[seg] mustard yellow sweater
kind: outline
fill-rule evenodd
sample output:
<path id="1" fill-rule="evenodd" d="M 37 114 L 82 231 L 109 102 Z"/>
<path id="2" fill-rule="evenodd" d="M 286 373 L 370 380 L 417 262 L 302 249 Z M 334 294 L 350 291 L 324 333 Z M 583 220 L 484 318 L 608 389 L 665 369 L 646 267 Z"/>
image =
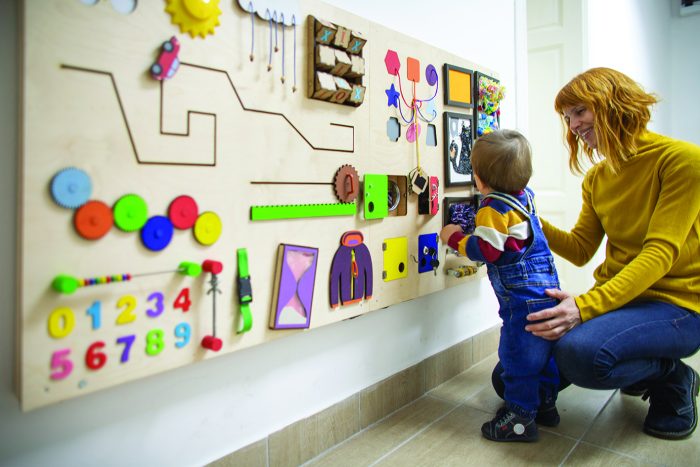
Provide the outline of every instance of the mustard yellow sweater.
<path id="1" fill-rule="evenodd" d="M 571 232 L 565 232 L 543 220 L 543 228 L 552 251 L 579 266 L 589 261 L 607 233 L 606 256 L 604 262 L 595 269 L 594 276 L 596 282 L 593 288 L 575 299 L 583 321 L 616 309 L 636 299 L 659 299 L 700 313 L 700 146 L 649 132 L 640 137 L 638 153 L 622 164 L 618 173 L 613 173 L 605 161 L 598 163 L 586 173 L 582 186 L 583 205 L 576 224 Z"/>

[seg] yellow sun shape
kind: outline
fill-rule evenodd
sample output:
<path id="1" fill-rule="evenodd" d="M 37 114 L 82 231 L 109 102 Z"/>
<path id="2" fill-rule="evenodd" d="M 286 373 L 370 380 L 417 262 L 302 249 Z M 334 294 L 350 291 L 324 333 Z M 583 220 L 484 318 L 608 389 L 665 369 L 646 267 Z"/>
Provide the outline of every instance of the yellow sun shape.
<path id="1" fill-rule="evenodd" d="M 203 39 L 208 34 L 214 34 L 214 28 L 220 24 L 219 17 L 222 13 L 219 7 L 219 0 L 166 0 L 167 4 L 165 11 L 171 15 L 172 23 L 178 25 L 181 33 L 188 32 L 192 38 L 199 34 Z"/>

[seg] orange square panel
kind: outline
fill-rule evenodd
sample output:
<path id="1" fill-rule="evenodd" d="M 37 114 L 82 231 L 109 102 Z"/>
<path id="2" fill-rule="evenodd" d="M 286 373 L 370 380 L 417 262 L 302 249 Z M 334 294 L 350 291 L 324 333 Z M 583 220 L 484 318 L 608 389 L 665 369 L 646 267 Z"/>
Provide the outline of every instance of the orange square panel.
<path id="1" fill-rule="evenodd" d="M 416 83 L 420 82 L 420 61 L 411 57 L 407 57 L 407 79 L 411 81 Z"/>

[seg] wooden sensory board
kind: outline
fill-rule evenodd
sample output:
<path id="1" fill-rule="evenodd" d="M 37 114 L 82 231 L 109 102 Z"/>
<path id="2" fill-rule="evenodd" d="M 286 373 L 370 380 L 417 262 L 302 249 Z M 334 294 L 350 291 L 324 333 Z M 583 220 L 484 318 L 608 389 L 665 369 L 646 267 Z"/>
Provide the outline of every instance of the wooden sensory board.
<path id="1" fill-rule="evenodd" d="M 361 196 L 355 216 L 263 221 L 250 221 L 250 205 L 338 203 L 331 185 L 286 185 L 250 184 L 254 181 L 332 182 L 336 169 L 350 163 L 363 179 L 364 174 L 406 175 L 416 164 L 415 146 L 405 140 L 405 126 L 397 143 L 387 137 L 387 119 L 397 114 L 387 103 L 386 89 L 396 80 L 387 73 L 384 59 L 388 48 L 398 52 L 404 89 L 410 88 L 404 74 L 407 56 L 420 60 L 422 80 L 416 85 L 419 97 L 430 97 L 433 89 L 425 83 L 424 66 L 432 63 L 438 72 L 440 89 L 435 100 L 437 146 L 429 148 L 421 137 L 421 167 L 441 180 L 439 196 L 468 196 L 465 187 L 443 188 L 443 111 L 469 111 L 443 105 L 444 62 L 495 76 L 492 71 L 364 19 L 315 0 L 301 1 L 296 37 L 297 91 L 292 93 L 292 33 L 286 28 L 285 84 L 281 83 L 280 55 L 274 57 L 272 70 L 267 72 L 268 23 L 255 19 L 255 59 L 250 62 L 251 18 L 234 2 L 220 2 L 220 25 L 204 39 L 181 33 L 160 1 L 139 2 L 135 11 L 124 16 L 104 1 L 89 7 L 76 0 L 25 1 L 23 8 L 19 266 L 18 395 L 25 411 L 275 339 L 296 331 L 268 329 L 278 245 L 282 243 L 319 248 L 310 329 L 323 326 L 444 289 L 484 275 L 457 279 L 445 274 L 444 267 L 469 263 L 440 249 L 438 274 L 420 273 L 410 256 L 417 256 L 418 235 L 439 232 L 442 225 L 442 202 L 438 215 L 418 215 L 417 196 L 410 196 L 407 216 L 370 220 L 364 219 Z M 142 245 L 137 232 L 122 232 L 114 226 L 102 239 L 91 241 L 81 238 L 73 227 L 73 211 L 56 205 L 48 189 L 53 176 L 66 167 L 78 167 L 90 176 L 93 198 L 112 206 L 123 194 L 136 193 L 147 202 L 149 215 L 167 215 L 168 204 L 179 195 L 193 196 L 201 212 L 214 211 L 222 221 L 221 235 L 211 247 L 199 244 L 190 231 L 175 230 L 172 241 L 163 251 L 153 252 Z M 367 42 L 363 49 L 366 95 L 359 108 L 307 98 L 308 14 L 362 33 Z M 361 230 L 372 257 L 374 290 L 371 299 L 332 310 L 329 300 L 329 270 L 343 232 Z M 127 282 L 80 288 L 69 296 L 51 290 L 52 278 L 63 273 L 79 278 L 176 270 L 181 261 L 200 262 L 209 259 L 221 262 L 216 327 L 224 347 L 218 352 L 201 348 L 202 337 L 212 333 L 212 301 L 206 272 L 195 278 L 172 273 L 149 275 Z M 236 249 L 248 250 L 252 291 L 253 327 L 248 333 L 235 333 L 239 324 Z M 406 278 L 383 282 L 383 239 L 407 236 L 409 261 Z M 180 69 L 161 86 L 148 72 L 164 41 L 173 36 L 180 40 Z M 68 327 L 65 317 L 52 323 L 61 331 L 71 330 L 64 338 L 49 335 L 50 315 L 58 308 L 72 309 L 75 322 Z M 124 296 L 135 299 L 134 321 L 118 326 L 114 320 L 125 309 Z M 187 286 L 192 306 L 186 313 L 172 306 L 177 296 Z M 164 296 L 164 311 L 154 318 L 146 314 L 155 307 L 154 291 Z M 97 302 L 101 310 L 99 327 L 86 311 Z M 152 345 L 146 339 L 154 329 L 163 331 Z M 135 336 L 125 358 L 124 336 Z M 87 368 L 86 354 L 95 368 Z M 52 372 L 65 373 L 53 380 Z"/>

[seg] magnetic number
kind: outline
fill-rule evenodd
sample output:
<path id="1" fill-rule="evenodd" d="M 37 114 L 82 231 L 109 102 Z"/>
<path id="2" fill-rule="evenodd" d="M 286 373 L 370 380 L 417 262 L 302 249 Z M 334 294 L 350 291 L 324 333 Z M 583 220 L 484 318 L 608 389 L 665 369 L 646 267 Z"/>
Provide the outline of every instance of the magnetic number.
<path id="1" fill-rule="evenodd" d="M 148 316 L 153 318 L 159 316 L 163 312 L 164 308 L 163 299 L 165 298 L 161 292 L 153 292 L 147 299 L 148 302 L 155 301 L 155 309 L 148 308 L 146 312 Z"/>
<path id="2" fill-rule="evenodd" d="M 68 357 L 71 351 L 68 347 L 65 349 L 57 350 L 52 354 L 51 361 L 51 369 L 56 370 L 49 376 L 53 380 L 60 380 L 69 376 L 73 369 L 73 363 Z"/>
<path id="3" fill-rule="evenodd" d="M 50 336 L 57 339 L 63 338 L 71 333 L 75 325 L 75 316 L 72 310 L 66 307 L 56 308 L 49 316 L 48 323 L 48 331 Z"/>
<path id="4" fill-rule="evenodd" d="M 97 341 L 90 345 L 86 353 L 85 358 L 85 363 L 88 368 L 92 370 L 97 370 L 103 367 L 107 360 L 107 355 L 103 352 L 99 351 L 105 347 L 105 343 L 101 341 Z"/>
<path id="5" fill-rule="evenodd" d="M 118 316 L 116 320 L 116 324 L 120 325 L 127 324 L 132 322 L 136 319 L 136 315 L 133 312 L 136 306 L 136 298 L 130 295 L 122 296 L 117 303 L 117 308 L 121 308 L 124 307 L 124 309 Z"/>
<path id="6" fill-rule="evenodd" d="M 146 353 L 151 356 L 158 355 L 164 348 L 163 333 L 162 329 L 153 329 L 147 334 L 146 339 L 147 343 L 146 348 Z"/>
<path id="7" fill-rule="evenodd" d="M 99 329 L 101 326 L 101 301 L 96 301 L 86 310 L 86 314 L 91 317 L 92 321 L 92 329 L 95 330 Z"/>
<path id="8" fill-rule="evenodd" d="M 191 306 L 191 302 L 189 294 L 189 288 L 183 288 L 176 299 L 173 306 L 175 309 L 180 308 L 185 312 L 187 312 Z"/>
<path id="9" fill-rule="evenodd" d="M 124 344 L 125 346 L 123 351 L 121 355 L 120 362 L 125 364 L 129 360 L 130 350 L 136 337 L 134 334 L 120 337 L 116 340 L 117 344 Z"/>
<path id="10" fill-rule="evenodd" d="M 191 335 L 191 328 L 188 323 L 182 322 L 177 325 L 174 330 L 175 337 L 183 340 L 176 342 L 175 346 L 178 348 L 182 348 L 189 343 Z"/>

